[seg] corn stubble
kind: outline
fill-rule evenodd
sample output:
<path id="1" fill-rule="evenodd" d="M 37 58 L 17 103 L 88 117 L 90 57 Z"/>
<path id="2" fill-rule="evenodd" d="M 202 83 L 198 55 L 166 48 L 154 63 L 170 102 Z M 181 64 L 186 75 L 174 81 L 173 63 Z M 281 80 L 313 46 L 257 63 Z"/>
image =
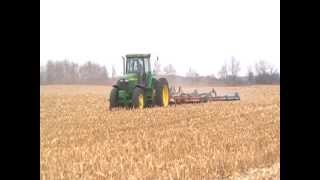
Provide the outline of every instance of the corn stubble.
<path id="1" fill-rule="evenodd" d="M 40 111 L 41 152 L 40 169 L 41 179 L 196 179 L 279 179 L 280 139 L 280 105 L 279 86 L 222 87 L 216 88 L 218 92 L 239 91 L 241 96 L 241 101 L 227 102 L 214 102 L 202 104 L 195 104 L 179 105 L 166 108 L 157 107 L 140 110 L 128 110 L 120 109 L 110 112 L 106 100 L 106 96 L 111 88 L 100 86 L 41 86 Z M 199 90 L 210 90 L 204 87 Z"/>

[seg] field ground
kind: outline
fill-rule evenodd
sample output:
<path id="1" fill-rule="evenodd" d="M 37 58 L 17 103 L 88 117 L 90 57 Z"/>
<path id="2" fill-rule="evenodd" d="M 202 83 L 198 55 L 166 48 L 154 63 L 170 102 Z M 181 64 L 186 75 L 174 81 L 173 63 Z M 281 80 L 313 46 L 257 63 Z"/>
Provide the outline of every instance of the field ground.
<path id="1" fill-rule="evenodd" d="M 41 86 L 40 101 L 40 126 L 41 138 L 40 171 L 41 179 L 181 179 L 280 179 L 280 86 L 272 86 L 215 87 L 218 94 L 238 91 L 242 101 L 224 102 L 213 102 L 202 104 L 194 104 L 180 105 L 164 108 L 151 108 L 140 110 L 124 110 L 108 111 L 107 97 L 111 89 L 106 86 Z M 211 87 L 200 87 L 198 91 L 209 91 Z M 193 87 L 185 90 L 192 91 Z"/>

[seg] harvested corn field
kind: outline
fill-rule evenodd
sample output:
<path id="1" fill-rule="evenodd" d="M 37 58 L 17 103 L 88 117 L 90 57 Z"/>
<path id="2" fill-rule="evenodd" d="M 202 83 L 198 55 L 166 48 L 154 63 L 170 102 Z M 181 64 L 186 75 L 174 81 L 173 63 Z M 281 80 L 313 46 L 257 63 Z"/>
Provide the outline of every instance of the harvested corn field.
<path id="1" fill-rule="evenodd" d="M 40 102 L 41 160 L 41 180 L 50 179 L 270 179 L 279 179 L 280 143 L 280 86 L 215 87 L 217 92 L 222 94 L 235 91 L 240 92 L 241 101 L 219 102 L 212 102 L 201 104 L 189 104 L 166 107 L 158 107 L 139 110 L 130 110 L 120 109 L 109 112 L 107 99 L 111 88 L 106 86 L 41 86 Z M 208 91 L 213 87 L 196 87 L 201 91 Z M 185 89 L 192 91 L 193 87 Z"/>

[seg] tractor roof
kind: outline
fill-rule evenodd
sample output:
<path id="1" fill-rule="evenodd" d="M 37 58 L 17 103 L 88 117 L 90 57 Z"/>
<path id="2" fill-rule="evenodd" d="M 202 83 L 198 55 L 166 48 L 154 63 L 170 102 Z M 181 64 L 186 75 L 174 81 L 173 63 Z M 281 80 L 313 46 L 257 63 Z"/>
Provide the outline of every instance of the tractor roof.
<path id="1" fill-rule="evenodd" d="M 127 58 L 134 57 L 139 57 L 150 58 L 151 54 L 127 54 L 126 56 Z"/>

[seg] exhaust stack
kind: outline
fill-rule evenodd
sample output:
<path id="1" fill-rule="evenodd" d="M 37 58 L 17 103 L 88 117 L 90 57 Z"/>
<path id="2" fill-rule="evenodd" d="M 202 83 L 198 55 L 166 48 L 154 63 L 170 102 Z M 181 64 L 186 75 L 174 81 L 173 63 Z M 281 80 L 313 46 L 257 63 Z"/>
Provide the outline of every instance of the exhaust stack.
<path id="1" fill-rule="evenodd" d="M 126 67 L 125 66 L 125 59 L 122 55 L 123 63 L 123 75 L 125 75 L 125 71 Z"/>

